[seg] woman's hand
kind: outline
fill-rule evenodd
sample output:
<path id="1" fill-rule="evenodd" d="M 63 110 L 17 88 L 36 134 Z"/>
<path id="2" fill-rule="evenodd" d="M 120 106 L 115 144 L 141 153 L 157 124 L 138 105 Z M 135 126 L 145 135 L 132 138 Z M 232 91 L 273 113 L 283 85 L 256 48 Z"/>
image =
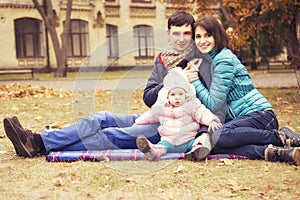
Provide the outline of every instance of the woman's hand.
<path id="1" fill-rule="evenodd" d="M 198 71 L 199 73 L 199 67 L 202 61 L 202 59 L 194 59 L 192 60 L 188 63 L 186 68 L 184 68 L 184 71 L 186 74 L 189 82 L 191 83 L 197 80 L 199 80 Z"/>

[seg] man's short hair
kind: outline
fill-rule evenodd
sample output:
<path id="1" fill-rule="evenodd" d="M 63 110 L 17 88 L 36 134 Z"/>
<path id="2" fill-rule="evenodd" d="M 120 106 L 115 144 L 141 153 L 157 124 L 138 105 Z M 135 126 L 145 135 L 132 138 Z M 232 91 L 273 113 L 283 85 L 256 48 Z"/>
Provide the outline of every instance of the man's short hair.
<path id="1" fill-rule="evenodd" d="M 192 28 L 195 22 L 195 21 L 194 17 L 190 14 L 186 12 L 182 11 L 178 11 L 171 15 L 168 20 L 168 30 L 170 30 L 171 26 L 181 26 L 187 24 L 187 25 L 191 25 Z"/>

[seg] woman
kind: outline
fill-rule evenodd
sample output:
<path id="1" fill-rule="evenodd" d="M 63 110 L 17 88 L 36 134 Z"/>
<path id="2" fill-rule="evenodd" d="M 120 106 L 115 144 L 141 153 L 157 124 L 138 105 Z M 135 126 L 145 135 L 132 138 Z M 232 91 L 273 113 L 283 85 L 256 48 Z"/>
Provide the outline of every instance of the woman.
<path id="1" fill-rule="evenodd" d="M 270 161 L 277 161 L 286 162 L 292 164 L 300 165 L 300 143 L 299 137 L 295 139 L 289 138 L 291 135 L 282 131 L 278 131 L 278 122 L 275 114 L 272 110 L 272 106 L 262 94 L 254 87 L 246 68 L 230 50 L 228 44 L 228 38 L 225 30 L 217 20 L 211 17 L 205 17 L 194 23 L 195 43 L 202 58 L 211 63 L 210 69 L 205 69 L 199 70 L 192 67 L 187 67 L 186 71 L 189 81 L 193 84 L 196 89 L 196 94 L 200 101 L 214 113 L 223 113 L 225 123 L 222 128 L 216 131 L 212 135 L 212 142 L 213 148 L 210 154 L 229 153 L 243 155 L 253 159 L 264 159 Z"/>

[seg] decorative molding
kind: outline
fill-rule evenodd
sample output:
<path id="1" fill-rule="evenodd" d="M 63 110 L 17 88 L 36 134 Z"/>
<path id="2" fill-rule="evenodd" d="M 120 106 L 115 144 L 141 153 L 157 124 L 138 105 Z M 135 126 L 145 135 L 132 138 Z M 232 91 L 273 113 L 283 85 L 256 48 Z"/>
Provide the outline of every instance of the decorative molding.
<path id="1" fill-rule="evenodd" d="M 130 6 L 130 17 L 135 18 L 155 18 L 156 16 L 156 9 L 155 11 L 156 7 L 154 6 L 145 7 L 137 6 Z"/>
<path id="2" fill-rule="evenodd" d="M 106 5 L 104 6 L 105 10 L 105 17 L 112 17 L 119 18 L 120 16 L 120 5 Z"/>
<path id="3" fill-rule="evenodd" d="M 73 0 L 72 5 L 72 11 L 76 11 L 89 12 L 95 7 L 93 3 L 90 2 L 92 1 L 85 1 L 87 0 L 83 1 Z M 67 1 L 61 1 L 60 4 L 60 10 L 66 10 L 67 6 Z"/>
<path id="4" fill-rule="evenodd" d="M 134 57 L 136 65 L 140 65 L 151 64 L 153 63 L 154 56 L 150 56 L 148 57 Z"/>
<path id="5" fill-rule="evenodd" d="M 93 8 L 91 7 L 82 7 L 72 6 L 72 11 L 88 12 L 91 12 Z M 61 5 L 60 10 L 66 10 L 66 6 L 62 6 Z"/>
<path id="6" fill-rule="evenodd" d="M 19 58 L 18 61 L 18 66 L 21 67 L 30 67 L 35 66 L 40 67 L 45 66 L 46 62 L 46 59 L 44 58 Z"/>
<path id="7" fill-rule="evenodd" d="M 95 18 L 93 27 L 103 27 L 104 25 L 104 20 L 102 14 L 103 13 L 99 10 L 96 14 L 96 18 Z"/>
<path id="8" fill-rule="evenodd" d="M 184 6 L 186 7 L 182 6 L 166 6 L 166 11 L 165 15 L 166 13 L 166 18 L 168 18 L 173 14 L 178 11 L 190 11 L 190 7 Z"/>
<path id="9" fill-rule="evenodd" d="M 34 5 L 32 4 L 34 3 L 0 3 L 0 8 L 14 8 L 29 9 L 35 9 Z"/>
<path id="10" fill-rule="evenodd" d="M 89 64 L 89 59 L 85 58 L 67 58 L 67 65 L 70 66 L 74 67 L 75 65 L 75 67 L 86 66 Z"/>

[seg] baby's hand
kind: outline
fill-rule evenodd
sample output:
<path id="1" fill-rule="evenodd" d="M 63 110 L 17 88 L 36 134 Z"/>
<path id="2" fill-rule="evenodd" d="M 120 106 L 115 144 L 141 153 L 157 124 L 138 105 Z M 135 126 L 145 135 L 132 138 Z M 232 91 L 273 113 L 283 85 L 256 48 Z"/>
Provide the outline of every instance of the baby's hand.
<path id="1" fill-rule="evenodd" d="M 222 127 L 222 123 L 216 121 L 212 121 L 209 125 L 208 130 L 209 133 L 213 132 Z"/>

